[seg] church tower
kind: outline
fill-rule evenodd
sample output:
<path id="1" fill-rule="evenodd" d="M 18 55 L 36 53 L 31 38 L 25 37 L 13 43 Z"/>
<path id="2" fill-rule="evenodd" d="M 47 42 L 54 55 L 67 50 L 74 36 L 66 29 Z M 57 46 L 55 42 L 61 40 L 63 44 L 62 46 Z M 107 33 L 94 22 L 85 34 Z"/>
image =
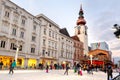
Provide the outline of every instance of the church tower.
<path id="1" fill-rule="evenodd" d="M 75 28 L 75 35 L 77 35 L 80 41 L 83 42 L 84 46 L 83 44 L 84 50 L 84 55 L 88 55 L 88 37 L 87 32 L 87 28 L 86 24 L 85 26 L 86 22 L 83 15 L 84 15 L 82 7 L 82 4 L 80 7 L 79 16 L 76 24 L 77 26 Z"/>

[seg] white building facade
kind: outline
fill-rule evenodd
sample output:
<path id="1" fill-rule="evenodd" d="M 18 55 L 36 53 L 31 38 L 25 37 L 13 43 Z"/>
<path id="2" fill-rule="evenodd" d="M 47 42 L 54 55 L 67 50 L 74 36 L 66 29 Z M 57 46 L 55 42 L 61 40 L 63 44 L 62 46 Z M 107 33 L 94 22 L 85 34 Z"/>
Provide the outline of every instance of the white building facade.
<path id="1" fill-rule="evenodd" d="M 19 47 L 19 52 L 18 56 L 17 65 L 19 67 L 29 67 L 37 65 L 37 63 L 39 60 L 39 51 L 38 51 L 40 46 L 39 42 L 40 38 L 40 21 L 31 14 L 27 12 L 27 11 L 8 0 L 0 0 L 0 60 L 4 61 L 4 67 L 8 67 L 10 63 L 11 60 L 13 60 L 16 54 L 16 49 L 18 45 Z"/>
<path id="2" fill-rule="evenodd" d="M 63 35 L 60 31 L 59 25 L 58 25 L 47 17 L 45 15 L 41 14 L 37 16 L 34 16 L 22 8 L 18 6 L 14 3 L 9 0 L 0 0 L 0 61 L 3 61 L 4 65 L 4 68 L 8 68 L 10 64 L 10 61 L 15 59 L 17 49 L 18 45 L 19 47 L 17 62 L 17 67 L 23 68 L 27 67 L 32 68 L 34 68 L 39 65 L 39 63 L 43 64 L 45 66 L 46 64 L 55 66 L 53 65 L 55 64 L 64 65 L 68 63 L 68 64 L 72 66 L 74 50 L 73 42 L 72 38 L 69 37 L 64 34 Z"/>
<path id="3" fill-rule="evenodd" d="M 40 63 L 44 65 L 45 66 L 47 64 L 53 66 L 56 64 L 59 65 L 57 64 L 62 65 L 66 65 L 67 63 L 71 65 L 73 65 L 73 53 L 74 51 L 73 42 L 72 38 L 69 37 L 64 34 L 60 33 L 60 29 L 61 30 L 57 24 L 44 15 L 42 14 L 38 15 L 37 14 L 37 18 L 41 21 L 41 43 L 40 47 L 41 45 L 40 54 L 41 54 L 40 59 Z"/>
<path id="4" fill-rule="evenodd" d="M 71 68 L 73 65 L 73 58 L 75 49 L 74 46 L 74 41 L 71 37 L 70 39 L 69 33 L 68 33 L 66 28 L 64 28 L 60 30 L 59 43 L 59 51 L 60 49 L 59 53 L 58 57 L 59 55 L 59 62 L 63 68 L 65 68 L 65 64 L 68 64 Z"/>
<path id="5" fill-rule="evenodd" d="M 41 22 L 41 31 L 40 35 L 41 33 L 40 46 L 41 46 L 40 51 L 40 56 L 41 60 L 40 58 L 40 63 L 44 65 L 45 67 L 46 64 L 54 66 L 54 64 L 57 64 L 58 62 L 58 57 L 59 47 L 58 49 L 59 45 L 59 31 L 60 29 L 58 25 L 47 17 L 45 15 L 41 14 L 39 15 L 37 15 L 37 17 Z"/>

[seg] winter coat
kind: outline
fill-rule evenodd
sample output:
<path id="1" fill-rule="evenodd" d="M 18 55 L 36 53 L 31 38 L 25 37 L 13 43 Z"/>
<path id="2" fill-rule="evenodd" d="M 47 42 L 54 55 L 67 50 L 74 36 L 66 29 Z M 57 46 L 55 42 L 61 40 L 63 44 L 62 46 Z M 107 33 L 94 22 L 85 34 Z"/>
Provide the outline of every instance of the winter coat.
<path id="1" fill-rule="evenodd" d="M 113 70 L 112 71 L 112 67 L 108 67 L 107 70 L 107 74 L 112 74 Z"/>
<path id="2" fill-rule="evenodd" d="M 16 68 L 16 64 L 15 60 L 12 64 L 13 69 L 15 66 Z"/>

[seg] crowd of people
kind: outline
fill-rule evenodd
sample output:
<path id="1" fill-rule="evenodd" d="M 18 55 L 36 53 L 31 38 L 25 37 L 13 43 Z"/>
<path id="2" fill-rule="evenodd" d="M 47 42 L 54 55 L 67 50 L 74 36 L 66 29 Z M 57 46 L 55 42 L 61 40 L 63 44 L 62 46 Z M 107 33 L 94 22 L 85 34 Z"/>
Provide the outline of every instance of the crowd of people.
<path id="1" fill-rule="evenodd" d="M 88 74 L 92 74 L 93 76 L 93 71 L 94 71 L 98 72 L 96 71 L 101 70 L 101 67 L 100 67 L 96 65 L 92 66 L 94 65 L 89 65 L 85 64 L 87 65 L 82 65 L 80 63 L 74 64 L 72 67 L 68 64 L 64 65 L 66 64 L 62 65 L 64 64 L 60 65 L 58 64 L 50 65 L 45 64 L 47 65 L 40 64 L 38 65 L 39 67 L 39 69 L 46 69 L 46 73 L 50 72 L 47 70 L 51 69 L 49 70 L 56 69 L 65 69 L 64 76 L 65 74 L 68 75 L 69 71 L 69 69 L 74 69 L 74 73 L 78 73 L 77 74 L 82 76 L 83 75 L 82 70 L 86 71 L 84 70 L 86 70 Z M 112 75 L 113 71 L 113 68 L 111 64 L 107 64 L 109 65 L 105 65 L 103 70 L 101 71 L 105 71 L 103 72 L 107 73 L 107 80 L 109 80 L 113 78 L 113 73 Z M 13 73 L 12 74 L 14 73 L 14 71 L 13 71 L 16 66 L 16 61 L 15 60 L 11 61 L 13 60 L 10 61 L 9 70 L 9 74 Z M 0 70 L 2 70 L 3 64 L 2 60 L 0 63 Z M 120 76 L 120 68 L 117 69 L 117 70 L 119 73 Z"/>

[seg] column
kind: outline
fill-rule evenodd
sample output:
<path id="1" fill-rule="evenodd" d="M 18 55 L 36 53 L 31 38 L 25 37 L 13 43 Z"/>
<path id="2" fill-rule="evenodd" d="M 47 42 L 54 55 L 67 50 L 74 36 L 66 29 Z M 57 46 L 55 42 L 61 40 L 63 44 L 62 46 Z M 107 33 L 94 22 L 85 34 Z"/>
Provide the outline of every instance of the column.
<path id="1" fill-rule="evenodd" d="M 92 55 L 90 55 L 90 60 L 92 66 Z"/>
<path id="2" fill-rule="evenodd" d="M 40 59 L 35 59 L 37 60 L 36 67 L 37 69 L 39 67 Z"/>
<path id="3" fill-rule="evenodd" d="M 28 62 L 29 58 L 25 58 L 24 67 L 26 70 L 28 67 Z"/>

